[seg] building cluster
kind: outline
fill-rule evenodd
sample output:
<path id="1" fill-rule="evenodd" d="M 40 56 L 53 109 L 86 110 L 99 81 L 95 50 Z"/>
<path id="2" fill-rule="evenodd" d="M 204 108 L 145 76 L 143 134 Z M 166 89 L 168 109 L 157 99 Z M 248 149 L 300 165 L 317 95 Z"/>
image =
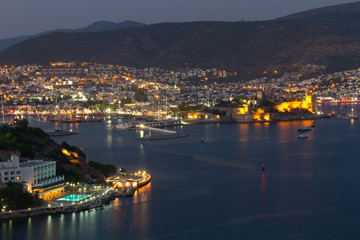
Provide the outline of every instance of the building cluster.
<path id="1" fill-rule="evenodd" d="M 47 66 L 27 65 L 15 67 L 11 66 L 0 67 L 0 97 L 8 112 L 15 111 L 23 113 L 53 113 L 62 111 L 83 112 L 89 113 L 99 111 L 96 103 L 107 103 L 109 112 L 128 111 L 154 112 L 158 110 L 170 111 L 183 103 L 190 105 L 202 105 L 213 106 L 220 101 L 230 101 L 237 98 L 246 98 L 253 104 L 266 101 L 278 103 L 291 99 L 296 100 L 305 100 L 305 93 L 316 94 L 319 100 L 338 101 L 357 101 L 360 90 L 360 70 L 347 71 L 325 75 L 315 78 L 304 80 L 296 80 L 290 77 L 282 77 L 271 79 L 266 77 L 244 82 L 238 74 L 216 69 L 207 69 L 191 68 L 172 70 L 168 70 L 154 67 L 139 69 L 123 66 L 85 63 L 65 63 L 57 62 Z M 146 94 L 146 98 L 139 98 L 139 91 Z"/>

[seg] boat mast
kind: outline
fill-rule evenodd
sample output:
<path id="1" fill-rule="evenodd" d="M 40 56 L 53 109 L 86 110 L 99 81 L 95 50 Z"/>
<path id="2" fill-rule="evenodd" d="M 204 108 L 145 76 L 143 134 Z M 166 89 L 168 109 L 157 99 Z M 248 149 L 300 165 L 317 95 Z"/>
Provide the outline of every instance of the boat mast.
<path id="1" fill-rule="evenodd" d="M 4 100 L 1 101 L 2 111 L 2 121 L 4 124 L 5 120 L 4 109 Z"/>

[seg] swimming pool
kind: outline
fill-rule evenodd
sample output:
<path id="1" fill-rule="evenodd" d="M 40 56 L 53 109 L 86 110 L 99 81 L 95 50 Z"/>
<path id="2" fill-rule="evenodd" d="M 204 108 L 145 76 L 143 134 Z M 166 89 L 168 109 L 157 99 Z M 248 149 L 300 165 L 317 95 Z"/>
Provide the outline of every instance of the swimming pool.
<path id="1" fill-rule="evenodd" d="M 66 196 L 62 198 L 55 200 L 58 201 L 74 201 L 72 202 L 80 201 L 91 196 L 92 195 L 84 195 L 76 194 L 73 194 Z"/>

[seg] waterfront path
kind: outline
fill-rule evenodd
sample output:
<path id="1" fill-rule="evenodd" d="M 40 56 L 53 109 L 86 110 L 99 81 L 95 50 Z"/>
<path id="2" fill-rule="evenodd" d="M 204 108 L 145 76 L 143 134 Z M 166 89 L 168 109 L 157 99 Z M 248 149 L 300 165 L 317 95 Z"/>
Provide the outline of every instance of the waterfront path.
<path id="1" fill-rule="evenodd" d="M 13 211 L 10 210 L 5 212 L 0 213 L 0 221 L 3 221 L 16 218 L 23 218 L 36 216 L 58 214 L 81 211 L 99 207 L 109 202 L 114 198 L 116 194 L 113 188 L 104 188 L 100 190 L 88 195 L 92 195 L 91 196 L 83 200 L 75 202 L 76 201 L 47 201 L 47 206 L 17 210 Z"/>

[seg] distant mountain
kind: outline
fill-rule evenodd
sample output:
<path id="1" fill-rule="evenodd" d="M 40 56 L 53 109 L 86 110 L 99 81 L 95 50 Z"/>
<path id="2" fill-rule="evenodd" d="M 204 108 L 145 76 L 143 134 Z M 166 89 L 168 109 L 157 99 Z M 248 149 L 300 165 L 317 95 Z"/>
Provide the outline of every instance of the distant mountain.
<path id="1" fill-rule="evenodd" d="M 148 25 L 143 27 L 99 32 L 61 33 L 52 33 L 24 41 L 0 53 L 0 64 L 11 64 L 46 63 L 50 61 L 82 61 L 124 65 L 139 67 L 161 67 L 170 68 L 187 67 L 218 68 L 237 72 L 240 79 L 247 79 L 264 76 L 268 76 L 290 72 L 299 72 L 304 73 L 304 69 L 323 69 L 327 72 L 332 72 L 360 68 L 360 2 L 313 10 L 269 21 L 245 22 L 201 22 L 179 23 L 165 23 Z"/>
<path id="2" fill-rule="evenodd" d="M 301 19 L 307 19 L 316 20 L 314 19 L 323 20 L 338 20 L 341 18 L 347 19 L 346 17 L 349 15 L 354 15 L 354 14 L 358 15 L 360 11 L 360 3 L 358 2 L 354 2 L 352 3 L 342 4 L 314 9 L 297 13 L 293 14 L 283 17 L 279 18 L 280 20 Z"/>
<path id="3" fill-rule="evenodd" d="M 145 24 L 133 21 L 125 21 L 118 23 L 116 23 L 108 21 L 98 21 L 88 26 L 83 28 L 73 29 L 60 29 L 52 30 L 33 35 L 29 36 L 23 36 L 11 38 L 0 40 L 0 51 L 1 51 L 22 41 L 32 38 L 48 34 L 54 32 L 98 32 L 102 31 L 111 30 L 121 29 L 135 27 L 145 26 Z"/>

